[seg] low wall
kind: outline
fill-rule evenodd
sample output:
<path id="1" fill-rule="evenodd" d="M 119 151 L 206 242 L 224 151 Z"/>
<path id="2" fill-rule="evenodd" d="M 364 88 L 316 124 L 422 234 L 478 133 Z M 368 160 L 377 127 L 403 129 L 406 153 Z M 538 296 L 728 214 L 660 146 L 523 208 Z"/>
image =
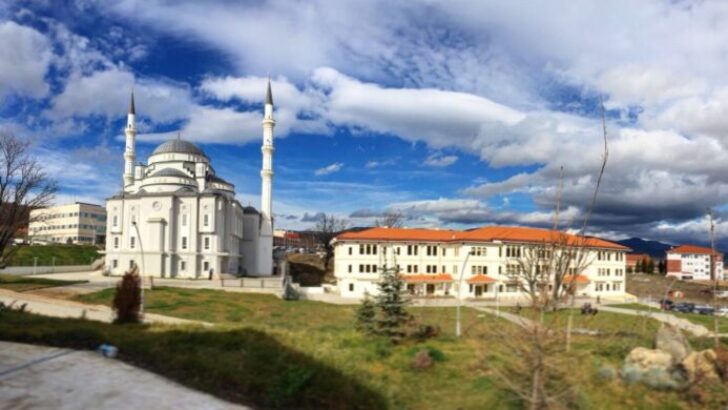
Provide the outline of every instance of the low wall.
<path id="1" fill-rule="evenodd" d="M 79 265 L 57 266 L 19 266 L 7 267 L 3 269 L 0 269 L 0 274 L 23 275 L 45 274 L 54 273 L 64 273 L 75 272 L 92 271 L 97 269 L 97 264 L 93 264 L 89 265 Z"/>

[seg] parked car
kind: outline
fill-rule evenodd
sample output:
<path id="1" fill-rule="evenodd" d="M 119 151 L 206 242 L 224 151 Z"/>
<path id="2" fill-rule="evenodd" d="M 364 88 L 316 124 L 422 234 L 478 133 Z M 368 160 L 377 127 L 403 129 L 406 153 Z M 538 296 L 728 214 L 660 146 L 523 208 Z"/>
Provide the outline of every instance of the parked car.
<path id="1" fill-rule="evenodd" d="M 705 305 L 696 305 L 694 309 L 694 313 L 698 313 L 702 315 L 712 315 L 715 313 L 715 309 L 711 306 Z"/>
<path id="2" fill-rule="evenodd" d="M 659 301 L 661 309 L 666 310 L 672 310 L 674 303 L 672 300 L 668 299 L 662 299 Z"/>
<path id="3" fill-rule="evenodd" d="M 721 307 L 716 310 L 715 314 L 719 316 L 728 316 L 728 307 Z"/>
<path id="4" fill-rule="evenodd" d="M 683 313 L 693 313 L 696 304 L 692 303 L 681 302 L 681 303 L 674 304 L 671 310 Z"/>

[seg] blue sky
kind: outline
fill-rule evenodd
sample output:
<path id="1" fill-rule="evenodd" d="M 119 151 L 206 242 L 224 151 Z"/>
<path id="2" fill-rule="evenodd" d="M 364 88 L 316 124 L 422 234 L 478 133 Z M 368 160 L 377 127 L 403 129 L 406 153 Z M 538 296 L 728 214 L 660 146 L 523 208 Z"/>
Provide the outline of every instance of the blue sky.
<path id="1" fill-rule="evenodd" d="M 62 185 L 57 201 L 102 201 L 121 185 L 123 130 L 130 89 L 135 88 L 139 121 L 138 158 L 144 160 L 157 144 L 178 134 L 201 145 L 219 174 L 235 184 L 241 203 L 258 205 L 262 104 L 267 76 L 272 77 L 276 114 L 274 210 L 278 227 L 304 229 L 318 212 L 332 213 L 350 220 L 350 225 L 368 225 L 385 210 L 401 210 L 411 226 L 467 227 L 490 224 L 550 225 L 559 179 L 563 178 L 562 206 L 564 223 L 577 227 L 589 203 L 601 155 L 600 98 L 607 108 L 610 157 L 590 233 L 616 238 L 637 236 L 670 242 L 707 242 L 706 207 L 719 209 L 718 236 L 728 237 L 728 223 L 723 223 L 728 191 L 728 81 L 725 76 L 728 60 L 728 5 L 715 2 L 613 1 L 607 2 L 393 1 L 263 1 L 49 1 L 3 2 L 0 12 L 0 128 L 33 141 L 33 150 Z"/>

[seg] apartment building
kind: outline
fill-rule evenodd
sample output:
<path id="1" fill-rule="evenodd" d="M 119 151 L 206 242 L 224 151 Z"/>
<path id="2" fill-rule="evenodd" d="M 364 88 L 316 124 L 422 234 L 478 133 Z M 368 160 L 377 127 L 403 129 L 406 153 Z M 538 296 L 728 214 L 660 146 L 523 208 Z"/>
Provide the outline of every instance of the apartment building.
<path id="1" fill-rule="evenodd" d="M 723 254 L 719 252 L 713 253 L 712 248 L 689 245 L 681 245 L 667 251 L 667 276 L 671 276 L 684 280 L 710 280 L 715 278 L 711 276 L 711 255 L 714 255 L 713 261 L 716 277 L 722 280 L 724 276 L 723 261 Z"/>
<path id="2" fill-rule="evenodd" d="M 410 293 L 416 296 L 433 296 L 489 299 L 522 296 L 521 287 L 513 273 L 522 268 L 522 260 L 536 248 L 548 252 L 548 243 L 562 243 L 572 250 L 583 249 L 583 260 L 589 261 L 584 269 L 566 277 L 566 281 L 575 284 L 575 293 L 580 296 L 622 297 L 625 292 L 626 253 L 629 249 L 619 244 L 596 238 L 583 238 L 552 231 L 532 228 L 491 226 L 464 231 L 428 229 L 376 228 L 341 234 L 334 239 L 334 272 L 342 297 L 361 298 L 366 294 L 375 295 L 383 266 L 398 267 Z"/>
<path id="3" fill-rule="evenodd" d="M 95 244 L 104 244 L 106 234 L 106 211 L 104 207 L 98 205 L 76 202 L 76 203 L 32 210 L 30 214 L 29 239 L 30 243 Z"/>

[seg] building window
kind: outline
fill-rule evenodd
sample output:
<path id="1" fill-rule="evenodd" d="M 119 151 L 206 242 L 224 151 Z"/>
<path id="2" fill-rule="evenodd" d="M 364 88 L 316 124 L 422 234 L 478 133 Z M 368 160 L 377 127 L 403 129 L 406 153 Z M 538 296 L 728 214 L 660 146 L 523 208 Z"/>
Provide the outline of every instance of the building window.
<path id="1" fill-rule="evenodd" d="M 350 246 L 348 248 L 348 254 L 351 255 L 353 254 L 353 248 L 354 247 Z"/>
<path id="2" fill-rule="evenodd" d="M 114 227 L 118 227 L 118 216 L 116 215 L 114 215 L 112 221 L 113 228 Z"/>
<path id="3" fill-rule="evenodd" d="M 414 256 L 412 255 L 416 256 L 418 253 L 418 246 L 416 245 L 407 245 L 407 255 Z"/>
<path id="4" fill-rule="evenodd" d="M 119 260 L 116 259 L 112 260 L 112 266 L 113 268 L 117 268 L 118 266 L 118 261 Z"/>
<path id="5" fill-rule="evenodd" d="M 180 270 L 182 271 L 186 270 L 186 262 L 184 261 L 180 261 Z"/>
<path id="6" fill-rule="evenodd" d="M 517 246 L 507 246 L 506 249 L 506 257 L 521 257 L 521 248 Z"/>
<path id="7" fill-rule="evenodd" d="M 135 248 L 135 237 L 133 236 L 131 237 L 130 238 L 130 248 Z"/>
<path id="8" fill-rule="evenodd" d="M 348 273 L 352 273 L 353 269 L 352 265 L 348 265 Z"/>
<path id="9" fill-rule="evenodd" d="M 207 261 L 206 260 L 203 264 L 203 270 L 205 271 L 209 270 L 209 262 Z"/>
<path id="10" fill-rule="evenodd" d="M 114 237 L 114 248 L 117 249 L 119 248 L 119 244 L 120 242 L 119 237 Z"/>
<path id="11" fill-rule="evenodd" d="M 133 259 L 129 261 L 129 267 L 130 269 L 134 267 L 135 265 L 135 263 Z"/>
<path id="12" fill-rule="evenodd" d="M 205 227 L 208 227 L 209 225 L 209 214 L 205 214 L 204 217 L 204 221 L 203 223 Z"/>
<path id="13" fill-rule="evenodd" d="M 437 246 L 426 246 L 426 255 L 429 256 L 437 256 Z"/>
<path id="14" fill-rule="evenodd" d="M 354 291 L 354 285 L 355 284 L 351 283 L 349 285 L 349 291 L 352 292 Z"/>
<path id="15" fill-rule="evenodd" d="M 204 248 L 205 250 L 209 250 L 210 248 L 210 239 L 209 237 L 205 237 L 204 240 Z"/>
<path id="16" fill-rule="evenodd" d="M 187 226 L 187 214 L 183 214 L 182 217 L 182 226 Z"/>
<path id="17" fill-rule="evenodd" d="M 184 237 L 184 235 L 181 239 L 181 248 L 183 249 L 187 249 L 187 237 Z"/>

